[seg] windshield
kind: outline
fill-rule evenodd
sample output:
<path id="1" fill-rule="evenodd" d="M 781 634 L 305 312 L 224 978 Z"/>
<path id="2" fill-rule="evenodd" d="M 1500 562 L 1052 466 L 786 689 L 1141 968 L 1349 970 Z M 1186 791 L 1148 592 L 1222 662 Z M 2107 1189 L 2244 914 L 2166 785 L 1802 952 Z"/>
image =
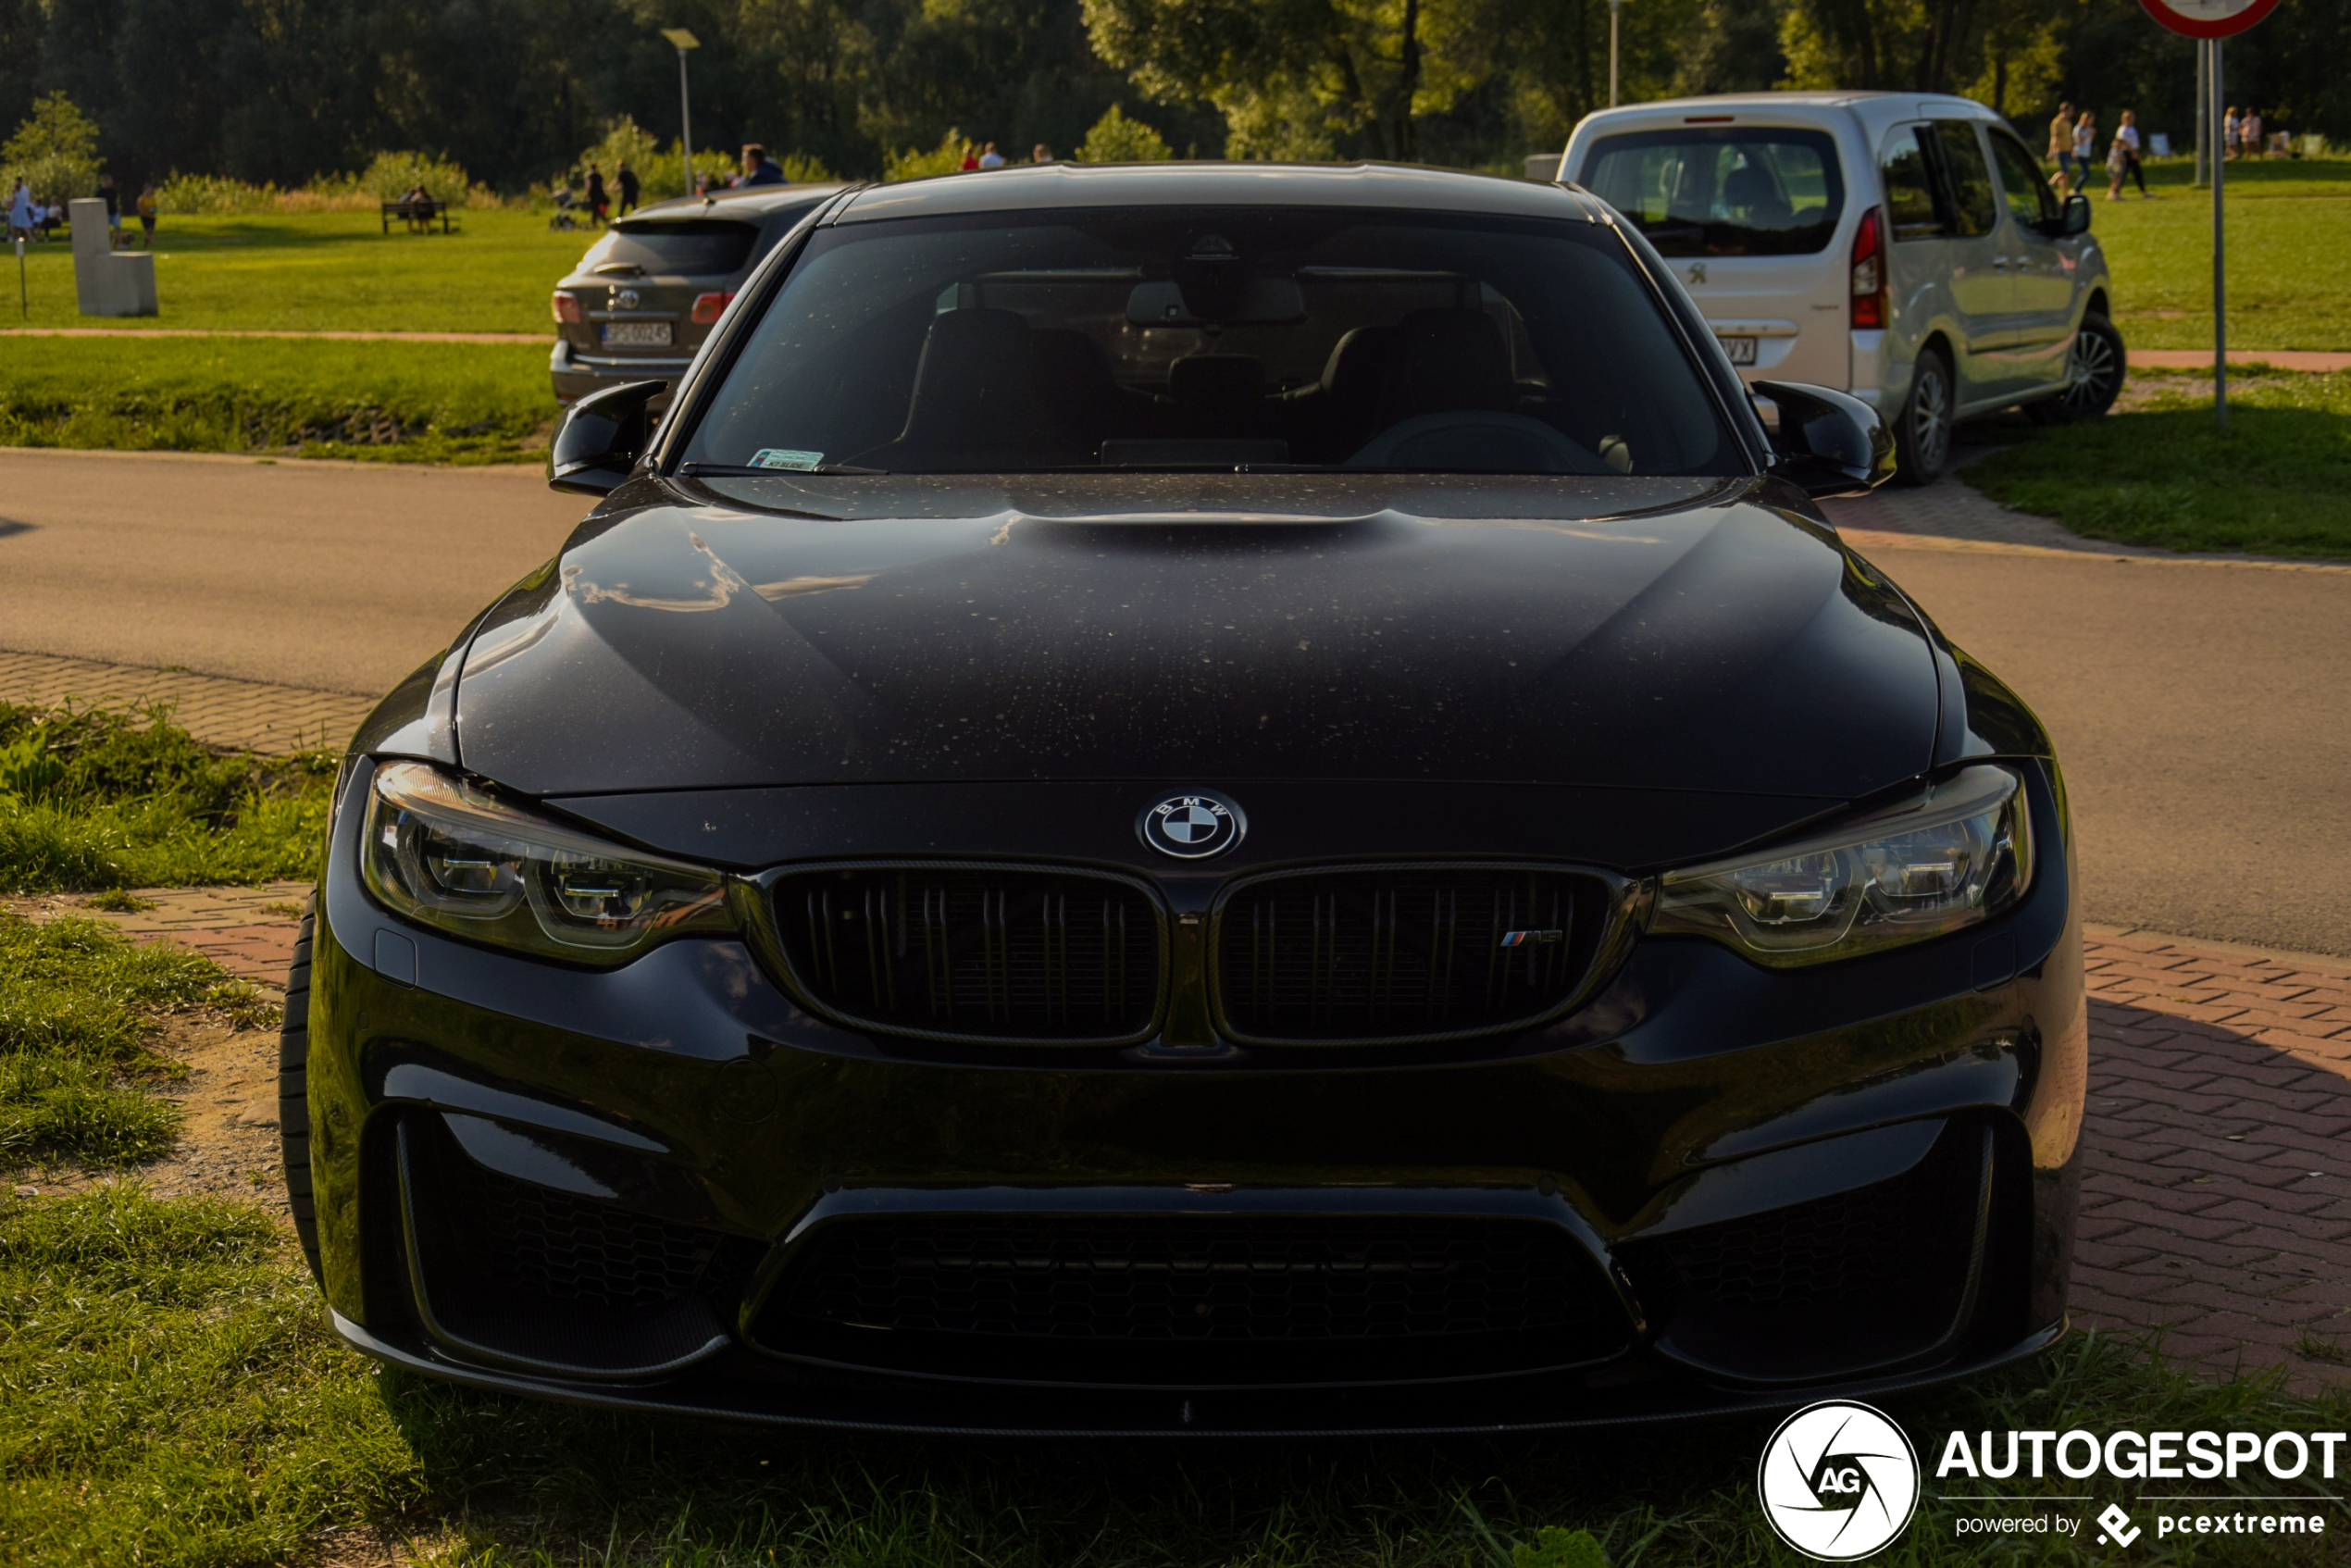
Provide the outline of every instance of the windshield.
<path id="1" fill-rule="evenodd" d="M 631 268 L 647 275 L 721 276 L 733 273 L 747 260 L 758 232 L 755 227 L 732 221 L 707 219 L 620 222 L 586 254 L 578 270 Z"/>
<path id="2" fill-rule="evenodd" d="M 1842 212 L 1843 190 L 1834 140 L 1819 131 L 1760 127 L 1692 128 L 1599 137 L 1587 153 L 1579 182 L 1631 218 L 1666 256 L 1727 256 L 1816 254 L 1829 245 Z"/>
<path id="3" fill-rule="evenodd" d="M 1316 209 L 1158 207 L 877 221 L 820 230 L 764 315 L 686 447 L 689 464 L 906 472 L 997 472 L 1073 468 L 1301 468 L 1611 475 L 1736 473 L 1736 454 L 1699 378 L 1615 234 L 1595 223 Z"/>

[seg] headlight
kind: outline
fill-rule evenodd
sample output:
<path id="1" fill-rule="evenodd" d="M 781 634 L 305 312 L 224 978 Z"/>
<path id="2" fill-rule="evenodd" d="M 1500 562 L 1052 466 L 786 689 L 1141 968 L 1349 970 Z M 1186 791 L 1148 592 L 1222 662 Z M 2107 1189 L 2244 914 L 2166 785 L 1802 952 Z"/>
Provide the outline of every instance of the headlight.
<path id="1" fill-rule="evenodd" d="M 732 931 L 722 877 L 707 869 L 621 850 L 591 836 L 506 805 L 428 765 L 402 761 L 379 768 L 373 780 L 363 856 L 365 879 L 375 895 L 394 913 L 453 935 L 574 962 L 616 964 L 669 936 Z"/>
<path id="2" fill-rule="evenodd" d="M 1787 966 L 1822 963 L 1934 937 L 1984 920 L 2013 903 L 2028 887 L 2033 871 L 2026 794 L 2020 775 L 2003 766 L 1977 765 L 1893 807 L 1822 835 L 1760 855 L 1669 872 L 1662 876 L 1648 927 L 1652 932 L 1698 934 L 1726 941 L 1763 964 Z"/>

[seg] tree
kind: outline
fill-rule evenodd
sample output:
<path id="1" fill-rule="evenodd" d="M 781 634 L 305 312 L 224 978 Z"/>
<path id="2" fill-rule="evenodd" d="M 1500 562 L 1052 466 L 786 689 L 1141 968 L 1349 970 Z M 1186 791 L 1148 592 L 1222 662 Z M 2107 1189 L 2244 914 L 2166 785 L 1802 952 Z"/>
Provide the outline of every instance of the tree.
<path id="1" fill-rule="evenodd" d="M 1479 30 L 1463 24 L 1490 8 L 1477 0 L 1086 0 L 1083 10 L 1095 54 L 1127 71 L 1145 94 L 1165 104 L 1204 99 L 1224 115 L 1230 156 L 1327 159 L 1346 144 L 1359 144 L 1375 157 L 1415 160 L 1420 118 L 1445 110 L 1489 72 Z"/>
<path id="2" fill-rule="evenodd" d="M 61 90 L 36 101 L 32 113 L 0 148 L 0 193 L 11 188 L 19 177 L 38 197 L 52 203 L 93 195 L 102 168 L 98 155 L 99 127 Z"/>
<path id="3" fill-rule="evenodd" d="M 1167 161 L 1175 156 L 1165 140 L 1151 126 L 1126 116 L 1119 105 L 1113 104 L 1088 131 L 1085 140 L 1075 151 L 1075 161 L 1093 163 Z"/>

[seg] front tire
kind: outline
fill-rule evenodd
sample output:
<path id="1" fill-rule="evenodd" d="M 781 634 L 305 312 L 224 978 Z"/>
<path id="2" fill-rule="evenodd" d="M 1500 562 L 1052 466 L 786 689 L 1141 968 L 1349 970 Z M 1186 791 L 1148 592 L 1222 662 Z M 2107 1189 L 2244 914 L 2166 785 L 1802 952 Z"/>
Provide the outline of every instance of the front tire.
<path id="1" fill-rule="evenodd" d="M 282 1014 L 279 1072 L 279 1121 L 280 1129 L 282 1171 L 290 1210 L 304 1254 L 314 1279 L 324 1285 L 312 1181 L 307 1073 L 308 1037 L 307 1023 L 315 914 L 304 914 L 286 984 Z"/>
<path id="2" fill-rule="evenodd" d="M 2104 417 L 2118 397 L 2127 371 L 2126 349 L 2121 334 L 2106 316 L 2093 312 L 2085 315 L 2069 353 L 2067 384 L 2063 394 L 2046 403 L 2065 422 L 2081 422 Z"/>
<path id="3" fill-rule="evenodd" d="M 1921 352 L 1913 369 L 1910 389 L 1895 426 L 1898 481 L 1913 487 L 1931 485 L 1941 476 L 1949 458 L 1956 415 L 1956 382 L 1948 357 L 1940 349 L 1930 347 Z"/>

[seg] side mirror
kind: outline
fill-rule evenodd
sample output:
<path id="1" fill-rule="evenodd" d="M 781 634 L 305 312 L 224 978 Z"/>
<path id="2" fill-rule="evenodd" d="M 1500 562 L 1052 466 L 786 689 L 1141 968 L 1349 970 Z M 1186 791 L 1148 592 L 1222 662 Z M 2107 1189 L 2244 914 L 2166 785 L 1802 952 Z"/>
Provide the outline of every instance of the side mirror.
<path id="1" fill-rule="evenodd" d="M 2089 197 L 2077 193 L 2068 196 L 2063 205 L 2060 222 L 2060 233 L 2064 236 L 2073 236 L 2088 232 L 2091 227 L 2093 208 Z"/>
<path id="2" fill-rule="evenodd" d="M 601 496 L 618 487 L 645 452 L 655 422 L 648 404 L 668 388 L 665 381 L 640 381 L 602 389 L 580 399 L 566 411 L 551 442 L 547 462 L 547 483 L 556 490 Z"/>
<path id="3" fill-rule="evenodd" d="M 1778 460 L 1769 471 L 1818 499 L 1863 494 L 1892 478 L 1897 466 L 1893 437 L 1875 409 L 1847 393 L 1810 384 L 1760 380 L 1750 383 L 1750 390 L 1778 406 Z"/>

